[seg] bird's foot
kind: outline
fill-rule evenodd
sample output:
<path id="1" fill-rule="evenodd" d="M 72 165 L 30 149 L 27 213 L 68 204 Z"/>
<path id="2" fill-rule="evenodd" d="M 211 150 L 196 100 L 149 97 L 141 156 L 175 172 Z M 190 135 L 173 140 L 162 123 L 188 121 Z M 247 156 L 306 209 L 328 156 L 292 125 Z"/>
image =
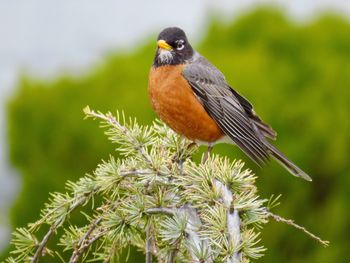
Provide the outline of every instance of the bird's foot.
<path id="1" fill-rule="evenodd" d="M 173 156 L 172 161 L 173 163 L 177 163 L 178 165 L 182 167 L 182 165 L 185 161 L 187 158 L 192 157 L 189 155 L 184 153 L 189 150 L 195 146 L 196 146 L 196 143 L 194 142 L 186 146 L 186 150 L 185 149 L 181 149 Z"/>

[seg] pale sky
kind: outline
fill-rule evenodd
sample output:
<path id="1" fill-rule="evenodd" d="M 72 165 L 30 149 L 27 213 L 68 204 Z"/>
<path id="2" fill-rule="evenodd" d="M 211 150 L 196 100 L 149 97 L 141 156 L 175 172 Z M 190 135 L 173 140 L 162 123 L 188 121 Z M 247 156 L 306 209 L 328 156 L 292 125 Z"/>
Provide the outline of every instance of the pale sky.
<path id="1" fill-rule="evenodd" d="M 6 226 L 6 212 L 19 187 L 18 176 L 7 165 L 4 104 L 6 98 L 10 95 L 19 74 L 24 71 L 43 77 L 48 77 L 59 74 L 64 70 L 74 71 L 78 74 L 103 57 L 106 52 L 120 48 L 132 48 L 164 27 L 175 25 L 183 27 L 194 42 L 199 40 L 208 22 L 208 14 L 217 13 L 225 20 L 231 20 L 242 12 L 263 4 L 271 4 L 280 6 L 294 19 L 300 21 L 309 19 L 323 11 L 336 11 L 350 18 L 350 0 L 344 0 L 241 0 L 182 0 L 172 1 L 156 0 L 140 1 L 102 0 L 62 0 L 58 1 L 36 0 L 0 0 L 0 248 L 8 242 L 9 230 Z"/>

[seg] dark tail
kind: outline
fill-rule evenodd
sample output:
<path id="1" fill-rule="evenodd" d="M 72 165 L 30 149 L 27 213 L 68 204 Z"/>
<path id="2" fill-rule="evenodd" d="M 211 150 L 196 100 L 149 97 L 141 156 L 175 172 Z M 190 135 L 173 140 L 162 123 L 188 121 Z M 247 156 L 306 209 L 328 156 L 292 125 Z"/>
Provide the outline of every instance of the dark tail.
<path id="1" fill-rule="evenodd" d="M 271 155 L 275 159 L 293 175 L 297 177 L 300 177 L 308 181 L 312 181 L 312 178 L 298 167 L 285 156 L 276 148 L 272 145 L 267 142 L 266 145 L 268 148 Z"/>

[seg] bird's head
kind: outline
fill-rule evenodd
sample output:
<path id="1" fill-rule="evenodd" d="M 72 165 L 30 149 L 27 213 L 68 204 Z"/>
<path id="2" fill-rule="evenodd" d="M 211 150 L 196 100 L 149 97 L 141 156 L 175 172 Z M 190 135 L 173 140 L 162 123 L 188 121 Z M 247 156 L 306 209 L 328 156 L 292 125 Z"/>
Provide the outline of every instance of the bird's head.
<path id="1" fill-rule="evenodd" d="M 177 27 L 169 27 L 161 31 L 157 39 L 157 48 L 154 60 L 154 66 L 156 67 L 166 65 L 173 65 L 182 64 L 192 58 L 194 52 L 191 46 L 188 41 L 184 31 Z"/>

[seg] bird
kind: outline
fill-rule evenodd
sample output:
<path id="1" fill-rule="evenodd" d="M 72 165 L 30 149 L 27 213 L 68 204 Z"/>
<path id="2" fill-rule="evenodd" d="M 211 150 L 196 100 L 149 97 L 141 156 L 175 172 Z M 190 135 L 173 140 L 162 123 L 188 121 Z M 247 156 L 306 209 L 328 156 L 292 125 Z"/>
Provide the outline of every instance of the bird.
<path id="1" fill-rule="evenodd" d="M 304 179 L 308 181 L 312 181 L 311 177 L 292 162 L 273 145 L 269 140 L 276 140 L 277 133 L 256 114 L 251 103 L 228 84 L 223 73 L 203 56 L 193 49 L 184 31 L 178 27 L 169 27 L 162 30 L 158 35 L 155 56 L 149 73 L 148 94 L 152 107 L 161 120 L 165 122 L 172 130 L 197 144 L 208 146 L 207 155 L 216 143 L 230 143 L 237 146 L 260 167 L 264 165 L 272 158 L 276 160 L 293 175 Z"/>

